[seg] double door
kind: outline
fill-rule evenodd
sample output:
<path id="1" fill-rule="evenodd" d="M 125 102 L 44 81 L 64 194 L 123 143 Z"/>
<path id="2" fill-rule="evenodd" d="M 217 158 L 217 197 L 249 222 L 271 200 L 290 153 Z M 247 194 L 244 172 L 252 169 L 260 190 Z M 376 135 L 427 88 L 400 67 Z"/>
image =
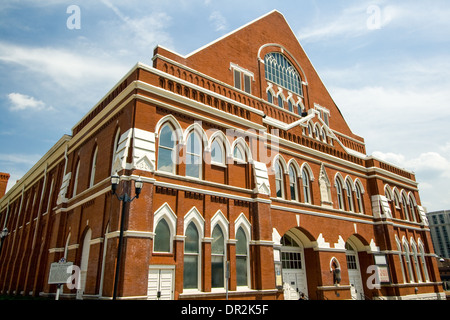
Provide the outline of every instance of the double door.
<path id="1" fill-rule="evenodd" d="M 147 300 L 174 300 L 174 268 L 150 268 L 149 271 L 148 283 Z"/>

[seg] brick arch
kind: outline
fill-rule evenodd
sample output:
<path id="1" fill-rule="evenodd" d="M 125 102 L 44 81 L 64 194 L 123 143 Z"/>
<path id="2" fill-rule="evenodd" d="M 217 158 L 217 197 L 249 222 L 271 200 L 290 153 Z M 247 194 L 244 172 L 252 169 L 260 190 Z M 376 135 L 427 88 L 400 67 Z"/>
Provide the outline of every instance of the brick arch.
<path id="1" fill-rule="evenodd" d="M 350 240 L 356 247 L 355 250 L 359 252 L 360 251 L 365 251 L 366 249 L 370 244 L 371 243 L 364 238 L 364 237 L 357 233 L 354 233 L 347 238 L 346 243 Z"/>

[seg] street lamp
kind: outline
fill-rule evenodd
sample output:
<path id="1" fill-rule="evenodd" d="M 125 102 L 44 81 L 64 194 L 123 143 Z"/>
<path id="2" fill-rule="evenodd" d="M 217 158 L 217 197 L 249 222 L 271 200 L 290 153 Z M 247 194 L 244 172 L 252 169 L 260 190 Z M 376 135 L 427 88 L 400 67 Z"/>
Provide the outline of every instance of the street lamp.
<path id="1" fill-rule="evenodd" d="M 116 195 L 117 199 L 122 202 L 122 207 L 120 227 L 120 231 L 118 249 L 117 257 L 115 278 L 114 285 L 113 300 L 116 300 L 117 294 L 117 289 L 119 277 L 120 265 L 121 256 L 123 239 L 124 227 L 124 220 L 127 202 L 128 203 L 132 202 L 134 199 L 139 198 L 139 193 L 140 195 L 143 185 L 143 183 L 140 177 L 135 182 L 135 195 L 132 199 L 127 193 L 122 194 L 121 196 L 117 195 L 116 191 L 120 181 L 120 177 L 115 173 L 111 178 L 111 191 L 113 195 Z"/>

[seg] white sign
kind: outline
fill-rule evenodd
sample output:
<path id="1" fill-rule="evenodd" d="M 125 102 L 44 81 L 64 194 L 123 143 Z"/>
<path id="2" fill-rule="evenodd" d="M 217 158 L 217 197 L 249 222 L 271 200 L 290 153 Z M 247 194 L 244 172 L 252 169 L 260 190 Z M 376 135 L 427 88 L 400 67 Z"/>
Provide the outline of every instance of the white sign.
<path id="1" fill-rule="evenodd" d="M 68 270 L 68 268 L 72 266 L 74 264 L 71 262 L 60 263 L 56 262 L 51 264 L 49 277 L 48 284 L 65 284 L 71 275 L 71 273 L 72 269 Z"/>

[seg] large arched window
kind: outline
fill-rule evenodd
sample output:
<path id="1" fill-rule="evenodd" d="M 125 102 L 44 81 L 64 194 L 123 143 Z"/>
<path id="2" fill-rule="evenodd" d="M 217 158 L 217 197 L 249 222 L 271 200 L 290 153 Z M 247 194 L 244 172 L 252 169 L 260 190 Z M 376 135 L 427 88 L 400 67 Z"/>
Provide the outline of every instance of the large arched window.
<path id="1" fill-rule="evenodd" d="M 191 222 L 186 229 L 185 234 L 184 260 L 183 275 L 183 289 L 199 289 L 199 269 L 200 265 L 199 256 L 200 249 L 199 242 L 199 233 L 197 228 L 194 222 Z"/>
<path id="2" fill-rule="evenodd" d="M 279 198 L 283 198 L 284 194 L 284 181 L 283 177 L 284 175 L 282 167 L 279 161 L 277 161 L 275 165 L 275 176 L 276 192 L 276 196 Z"/>
<path id="3" fill-rule="evenodd" d="M 171 240 L 170 229 L 168 224 L 165 219 L 161 219 L 158 223 L 156 229 L 155 228 L 154 247 L 154 251 L 157 252 L 171 252 Z"/>
<path id="4" fill-rule="evenodd" d="M 298 201 L 298 195 L 297 197 L 298 192 L 297 181 L 297 172 L 293 165 L 290 165 L 289 168 L 289 178 L 290 190 L 291 200 Z"/>
<path id="5" fill-rule="evenodd" d="M 248 286 L 248 245 L 247 236 L 241 226 L 236 233 L 236 241 L 237 239 L 236 248 L 236 264 L 237 286 Z"/>
<path id="6" fill-rule="evenodd" d="M 196 178 L 201 179 L 202 173 L 202 141 L 197 133 L 194 130 L 189 136 L 187 140 L 186 157 L 186 176 L 192 177 Z"/>
<path id="7" fill-rule="evenodd" d="M 273 52 L 265 55 L 265 75 L 267 80 L 272 82 L 298 95 L 302 96 L 302 86 L 301 79 L 295 67 L 291 63 L 283 54 L 277 52 Z"/>
<path id="8" fill-rule="evenodd" d="M 311 203 L 310 186 L 310 179 L 308 171 L 307 172 L 306 168 L 303 168 L 302 173 L 302 182 L 304 202 L 307 203 Z"/>
<path id="9" fill-rule="evenodd" d="M 165 124 L 161 130 L 159 136 L 158 161 L 158 170 L 171 173 L 175 173 L 174 153 L 175 149 L 175 136 L 173 128 L 169 124 Z"/>
<path id="10" fill-rule="evenodd" d="M 216 225 L 213 230 L 212 236 L 211 253 L 211 288 L 224 288 L 225 273 L 225 243 L 224 234 L 221 227 L 218 225 Z"/>

